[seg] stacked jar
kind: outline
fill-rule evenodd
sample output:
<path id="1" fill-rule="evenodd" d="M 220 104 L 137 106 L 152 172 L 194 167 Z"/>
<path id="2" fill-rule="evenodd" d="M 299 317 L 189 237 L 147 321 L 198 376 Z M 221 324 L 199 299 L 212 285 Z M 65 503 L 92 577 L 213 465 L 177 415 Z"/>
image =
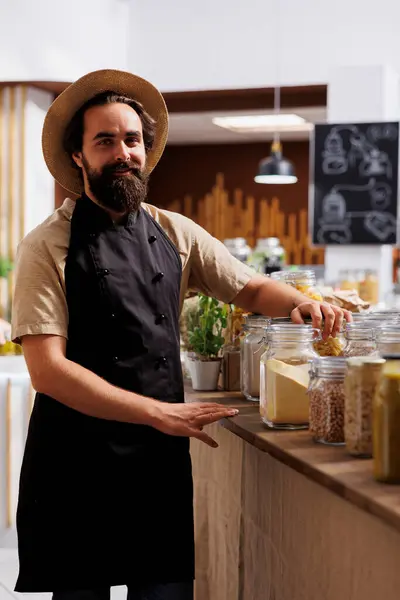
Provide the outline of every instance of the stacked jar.
<path id="1" fill-rule="evenodd" d="M 347 361 L 347 371 L 345 379 L 345 437 L 346 449 L 351 455 L 359 457 L 368 458 L 372 457 L 373 429 L 373 406 L 374 398 L 384 362 L 381 358 L 376 358 L 368 357 L 349 358 Z"/>
<path id="2" fill-rule="evenodd" d="M 259 401 L 260 393 L 260 360 L 265 348 L 265 331 L 271 321 L 267 317 L 256 315 L 247 315 L 243 329 L 244 335 L 241 340 L 241 392 L 249 401 Z"/>
<path id="3" fill-rule="evenodd" d="M 267 349 L 261 358 L 260 381 L 260 412 L 262 421 L 269 427 L 279 429 L 308 429 L 309 415 L 309 400 L 308 395 L 310 362 L 318 357 L 313 347 L 313 343 L 316 337 L 320 336 L 320 332 L 309 325 L 287 324 L 289 325 L 271 325 L 267 331 Z"/>
<path id="4" fill-rule="evenodd" d="M 310 381 L 309 394 L 310 406 L 309 427 L 314 439 L 314 441 L 330 445 L 344 445 L 344 415 L 345 403 L 344 382 L 346 370 L 346 360 L 342 358 L 324 357 L 313 361 L 310 373 Z"/>
<path id="5" fill-rule="evenodd" d="M 311 270 L 306 270 L 302 271 L 280 271 L 275 273 L 271 273 L 271 278 L 288 284 L 294 287 L 299 291 L 310 298 L 317 301 L 323 301 L 322 295 L 316 284 L 316 279 L 315 272 Z"/>

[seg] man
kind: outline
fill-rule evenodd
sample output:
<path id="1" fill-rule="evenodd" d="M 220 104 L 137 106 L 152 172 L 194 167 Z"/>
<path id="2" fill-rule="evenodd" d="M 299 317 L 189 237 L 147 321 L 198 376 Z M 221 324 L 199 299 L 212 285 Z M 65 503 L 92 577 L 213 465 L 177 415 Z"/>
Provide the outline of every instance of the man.
<path id="1" fill-rule="evenodd" d="M 275 315 L 292 315 L 293 321 L 302 322 L 302 317 L 311 315 L 318 326 L 325 317 L 325 333 L 339 331 L 344 313 L 338 309 L 309 300 L 294 289 L 258 276 L 231 256 L 224 246 L 187 218 L 145 204 L 148 176 L 162 155 L 167 138 L 168 114 L 161 94 L 147 81 L 128 73 L 108 70 L 90 73 L 67 88 L 50 107 L 43 128 L 43 153 L 50 172 L 63 187 L 80 196 L 76 202 L 69 199 L 50 217 L 23 240 L 18 250 L 13 317 L 13 339 L 21 342 L 36 394 L 21 473 L 17 521 L 20 567 L 16 590 L 20 592 L 52 591 L 54 600 L 108 600 L 111 585 L 127 585 L 129 600 L 191 600 L 193 596 L 194 552 L 192 485 L 189 438 L 193 436 L 212 446 L 217 446 L 202 427 L 237 412 L 212 403 L 185 404 L 179 348 L 179 315 L 186 289 L 192 288 L 252 311 Z"/>

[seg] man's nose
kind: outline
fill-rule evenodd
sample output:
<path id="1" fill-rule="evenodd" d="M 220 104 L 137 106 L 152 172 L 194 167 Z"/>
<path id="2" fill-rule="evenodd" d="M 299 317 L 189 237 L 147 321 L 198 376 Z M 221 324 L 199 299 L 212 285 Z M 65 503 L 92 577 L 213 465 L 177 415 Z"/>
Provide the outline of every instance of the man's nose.
<path id="1" fill-rule="evenodd" d="M 120 143 L 117 148 L 115 159 L 120 162 L 129 162 L 130 160 L 130 156 L 128 147 L 123 143 Z"/>

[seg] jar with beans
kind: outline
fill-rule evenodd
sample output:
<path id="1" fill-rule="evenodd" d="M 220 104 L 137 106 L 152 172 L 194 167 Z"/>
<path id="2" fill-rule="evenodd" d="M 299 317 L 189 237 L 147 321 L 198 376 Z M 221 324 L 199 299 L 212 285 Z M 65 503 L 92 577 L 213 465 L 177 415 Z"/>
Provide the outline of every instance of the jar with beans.
<path id="1" fill-rule="evenodd" d="M 351 455 L 363 458 L 371 458 L 373 448 L 373 403 L 383 366 L 385 361 L 381 358 L 365 357 L 347 358 L 347 370 L 345 380 L 345 428 L 344 428 L 346 448 Z"/>
<path id="2" fill-rule="evenodd" d="M 310 403 L 309 426 L 310 431 L 315 441 L 321 443 L 331 445 L 344 445 L 344 403 L 345 399 L 344 390 L 344 381 L 346 369 L 346 360 L 342 358 L 332 357 L 321 357 L 313 361 L 311 368 L 310 375 L 309 399 Z"/>
<path id="3" fill-rule="evenodd" d="M 366 324 L 361 322 L 351 323 L 346 325 L 345 338 L 346 342 L 343 351 L 343 357 L 349 358 L 350 357 L 357 357 L 368 356 L 376 354 L 377 350 L 374 331 L 374 327 L 370 324 Z"/>

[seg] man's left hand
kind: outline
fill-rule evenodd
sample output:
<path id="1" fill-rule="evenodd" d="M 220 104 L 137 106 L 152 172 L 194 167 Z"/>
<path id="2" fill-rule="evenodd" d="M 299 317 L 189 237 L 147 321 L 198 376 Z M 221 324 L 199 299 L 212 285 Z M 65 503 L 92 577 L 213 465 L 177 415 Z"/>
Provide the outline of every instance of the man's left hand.
<path id="1" fill-rule="evenodd" d="M 304 323 L 304 317 L 311 317 L 313 326 L 320 331 L 322 324 L 322 320 L 324 320 L 323 339 L 326 340 L 329 335 L 335 336 L 342 330 L 344 318 L 348 322 L 352 322 L 352 317 L 351 312 L 329 304 L 325 302 L 319 302 L 310 300 L 299 304 L 291 313 L 291 318 L 294 323 L 300 324 Z"/>

